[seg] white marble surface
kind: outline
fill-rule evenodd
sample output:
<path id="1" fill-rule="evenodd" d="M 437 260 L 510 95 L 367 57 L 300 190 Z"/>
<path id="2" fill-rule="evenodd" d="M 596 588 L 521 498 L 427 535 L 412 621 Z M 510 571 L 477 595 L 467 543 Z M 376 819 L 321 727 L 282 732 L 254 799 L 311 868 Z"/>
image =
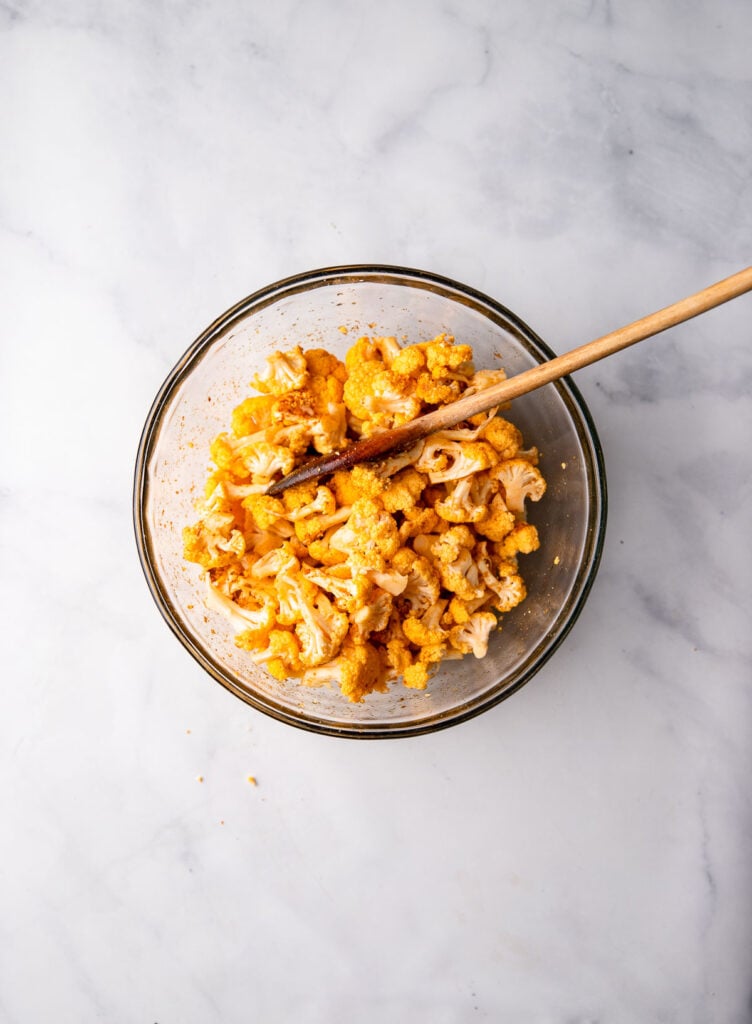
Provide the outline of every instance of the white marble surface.
<path id="1" fill-rule="evenodd" d="M 752 251 L 752 8 L 745 0 L 517 1 L 239 3 L 4 0 L 0 7 L 1 474 L 3 672 L 0 909 L 0 1020 L 5 1024 L 312 1022 L 510 1022 L 514 1024 L 745 1024 L 752 1019 L 752 697 L 750 628 L 751 296 L 578 375 L 603 441 L 610 485 L 610 520 L 602 568 L 585 611 L 558 655 L 514 698 L 474 721 L 428 738 L 368 744 L 311 736 L 262 717 L 215 685 L 174 640 L 151 601 L 137 561 L 129 511 L 132 467 L 143 419 L 162 378 L 204 325 L 242 296 L 285 275 L 334 263 L 387 262 L 435 270 L 495 295 L 561 351 L 746 266 Z"/>

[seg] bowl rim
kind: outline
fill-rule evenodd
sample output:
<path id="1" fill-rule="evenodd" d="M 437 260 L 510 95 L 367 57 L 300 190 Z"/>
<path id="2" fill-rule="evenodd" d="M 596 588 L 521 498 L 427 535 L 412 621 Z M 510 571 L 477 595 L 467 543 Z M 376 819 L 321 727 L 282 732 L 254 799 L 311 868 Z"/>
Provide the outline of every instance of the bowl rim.
<path id="1" fill-rule="evenodd" d="M 165 621 L 182 645 L 216 682 L 257 710 L 281 722 L 309 732 L 355 739 L 380 739 L 423 735 L 462 723 L 508 699 L 537 674 L 567 637 L 584 607 L 598 571 L 604 546 L 608 502 L 605 463 L 599 437 L 591 414 L 577 386 L 566 376 L 546 386 L 556 387 L 568 408 L 575 407 L 585 429 L 578 431 L 582 445 L 589 449 L 592 462 L 585 460 L 596 510 L 587 532 L 585 556 L 570 593 L 559 614 L 560 624 L 553 639 L 548 632 L 528 656 L 527 663 L 516 681 L 503 689 L 489 691 L 476 701 L 416 722 L 338 724 L 311 716 L 303 718 L 283 706 L 258 697 L 233 681 L 230 671 L 226 675 L 182 625 L 166 587 L 162 585 L 152 553 L 152 544 L 145 513 L 149 489 L 148 468 L 166 406 L 201 354 L 238 319 L 287 296 L 326 285 L 364 281 L 420 284 L 424 289 L 458 293 L 448 297 L 456 299 L 463 297 L 513 330 L 534 358 L 553 359 L 556 353 L 518 315 L 487 294 L 442 275 L 398 265 L 386 264 L 346 264 L 316 269 L 288 276 L 253 292 L 223 312 L 199 334 L 168 373 L 151 404 L 140 437 L 133 477 L 133 520 L 138 557 L 151 595 Z"/>

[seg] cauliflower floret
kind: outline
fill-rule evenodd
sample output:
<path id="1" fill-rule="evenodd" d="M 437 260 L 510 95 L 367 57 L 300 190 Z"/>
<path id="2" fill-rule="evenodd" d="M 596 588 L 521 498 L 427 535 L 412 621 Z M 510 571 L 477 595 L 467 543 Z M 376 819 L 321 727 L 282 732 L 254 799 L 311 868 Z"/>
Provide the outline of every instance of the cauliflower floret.
<path id="1" fill-rule="evenodd" d="M 461 386 L 457 380 L 446 380 L 434 378 L 429 372 L 418 375 L 414 394 L 423 402 L 430 405 L 442 405 L 454 401 L 460 396 Z"/>
<path id="2" fill-rule="evenodd" d="M 348 631 L 349 625 L 347 616 L 335 609 L 327 597 L 320 592 L 314 603 L 305 602 L 301 607 L 302 619 L 294 627 L 301 646 L 300 660 L 306 667 L 314 667 L 332 659 L 337 653 Z"/>
<path id="3" fill-rule="evenodd" d="M 353 703 L 362 701 L 365 696 L 375 690 L 385 691 L 386 685 L 381 679 L 381 661 L 375 648 L 369 643 L 355 644 L 347 642 L 343 645 L 339 655 L 325 664 L 306 670 L 301 680 L 304 685 L 311 686 L 327 685 L 333 683 L 339 685 L 341 692 Z"/>
<path id="4" fill-rule="evenodd" d="M 346 553 L 354 567 L 363 570 L 371 569 L 383 572 L 387 567 L 387 563 L 399 547 L 399 537 L 394 518 L 388 513 L 373 499 L 364 498 L 358 500 L 353 504 L 351 513 L 346 523 L 332 534 L 330 541 L 330 546 Z"/>
<path id="5" fill-rule="evenodd" d="M 207 585 L 211 584 L 215 589 L 242 607 L 252 611 L 256 610 L 263 600 L 257 600 L 253 590 L 252 582 L 245 574 L 243 562 L 247 559 L 242 562 L 219 568 L 213 568 L 204 574 L 204 579 Z"/>
<path id="6" fill-rule="evenodd" d="M 347 428 L 346 409 L 343 403 L 343 388 L 339 379 L 333 376 L 324 378 L 318 377 L 312 378 L 309 387 L 314 398 L 315 416 L 311 422 L 311 438 L 314 449 L 321 454 L 329 454 L 345 445 Z"/>
<path id="7" fill-rule="evenodd" d="M 238 530 L 233 528 L 234 519 L 230 517 L 211 516 L 183 528 L 183 554 L 185 559 L 198 564 L 205 569 L 217 568 L 232 564 L 244 555 L 246 548 L 245 536 Z"/>
<path id="8" fill-rule="evenodd" d="M 310 559 L 324 566 L 340 566 L 347 562 L 347 557 L 346 553 L 338 551 L 330 547 L 329 542 L 329 538 L 337 527 L 333 527 L 322 536 L 309 541 L 306 546 Z"/>
<path id="9" fill-rule="evenodd" d="M 456 650 L 464 654 L 471 653 L 477 658 L 483 658 L 487 653 L 489 634 L 497 625 L 497 620 L 493 613 L 487 612 L 478 612 L 470 616 L 466 623 L 454 626 L 449 633 L 449 643 Z"/>
<path id="10" fill-rule="evenodd" d="M 445 599 L 440 599 L 422 617 L 408 616 L 402 623 L 402 627 L 405 637 L 418 647 L 430 646 L 444 643 L 448 632 L 441 627 L 441 620 L 449 601 Z"/>
<path id="11" fill-rule="evenodd" d="M 383 361 L 387 366 L 392 367 L 393 361 L 401 353 L 401 348 L 398 342 L 394 336 L 377 336 L 372 339 L 372 344 L 376 353 Z"/>
<path id="12" fill-rule="evenodd" d="M 320 664 L 335 656 L 348 630 L 348 620 L 345 614 L 335 609 L 324 593 L 300 572 L 300 564 L 295 559 L 287 570 L 277 575 L 274 584 L 278 600 L 276 617 L 279 624 L 293 626 L 300 645 L 300 662 L 307 667 Z"/>
<path id="13" fill-rule="evenodd" d="M 407 583 L 400 596 L 400 608 L 407 607 L 413 616 L 420 617 L 437 602 L 440 590 L 440 579 L 430 560 L 403 546 L 396 553 L 392 563 L 395 569 L 407 577 Z"/>
<path id="14" fill-rule="evenodd" d="M 476 532 L 493 541 L 501 541 L 513 528 L 516 522 L 514 514 L 509 510 L 500 494 L 496 494 L 487 509 L 487 515 L 475 523 Z"/>
<path id="15" fill-rule="evenodd" d="M 254 649 L 251 658 L 256 664 L 265 664 L 269 672 L 277 679 L 283 679 L 289 676 L 298 676 L 303 670 L 303 666 L 300 660 L 300 644 L 295 634 L 291 630 L 277 629 L 272 629 L 269 633 L 266 647 L 262 650 Z"/>
<path id="16" fill-rule="evenodd" d="M 475 542 L 474 534 L 467 525 L 459 524 L 451 527 L 442 534 L 435 538 L 430 538 L 430 552 L 440 563 L 449 564 L 455 562 L 460 556 L 463 549 L 471 550 Z M 417 545 L 414 541 L 414 547 L 418 549 Z"/>
<path id="17" fill-rule="evenodd" d="M 385 680 L 402 678 L 404 685 L 411 688 L 425 689 L 431 672 L 432 660 L 436 652 L 444 643 L 427 643 L 421 647 L 414 647 L 406 636 L 403 630 L 403 622 L 399 614 L 393 609 L 387 628 L 371 639 L 377 640 L 383 653 Z M 431 628 L 436 624 L 431 621 Z"/>
<path id="18" fill-rule="evenodd" d="M 227 496 L 226 486 L 220 483 L 215 486 L 210 496 L 197 504 L 197 509 L 200 517 L 198 522 L 183 529 L 184 559 L 200 564 L 205 569 L 217 568 L 231 564 L 244 556 L 246 548 L 246 542 L 243 533 L 238 529 L 233 503 Z"/>
<path id="19" fill-rule="evenodd" d="M 288 515 L 298 509 L 308 506 L 316 497 L 318 486 L 317 480 L 311 480 L 306 482 L 298 484 L 288 488 L 282 492 L 281 496 L 286 512 Z"/>
<path id="20" fill-rule="evenodd" d="M 440 662 L 447 654 L 447 644 L 443 641 L 442 643 L 428 644 L 420 648 L 418 656 L 418 662 L 427 665 L 433 665 Z"/>
<path id="21" fill-rule="evenodd" d="M 414 507 L 427 483 L 427 477 L 411 467 L 403 470 L 391 478 L 381 495 L 381 500 L 386 511 L 392 513 Z"/>
<path id="22" fill-rule="evenodd" d="M 302 388 L 298 390 L 286 392 L 274 398 L 270 416 L 272 428 L 295 424 L 306 423 L 316 414 L 314 394 L 307 388 Z"/>
<path id="23" fill-rule="evenodd" d="M 266 395 L 262 396 L 254 396 L 247 398 L 233 410 L 231 418 L 232 433 L 238 438 L 264 431 L 272 422 L 271 412 L 274 401 L 274 397 Z"/>
<path id="24" fill-rule="evenodd" d="M 415 463 L 416 469 L 427 474 L 431 483 L 435 484 L 461 478 L 494 466 L 499 459 L 493 448 L 484 442 L 458 442 L 448 441 L 438 436 L 428 437 L 419 459 Z"/>
<path id="25" fill-rule="evenodd" d="M 334 473 L 330 484 L 339 505 L 349 506 L 359 499 L 364 498 L 374 498 L 384 490 L 385 483 L 371 466 L 359 464 L 348 470 L 341 470 Z"/>
<path id="26" fill-rule="evenodd" d="M 447 648 L 447 643 L 441 643 L 427 644 L 419 648 L 417 659 L 413 663 L 406 666 L 403 671 L 403 682 L 406 687 L 421 690 L 425 689 L 437 663 L 445 658 L 454 656 L 454 652 Z"/>
<path id="27" fill-rule="evenodd" d="M 300 542 L 310 547 L 311 543 L 332 527 L 337 526 L 347 520 L 351 513 L 351 507 L 344 506 L 327 515 L 312 515 L 295 521 L 294 527 L 296 536 Z M 331 545 L 331 538 L 328 543 Z"/>
<path id="28" fill-rule="evenodd" d="M 342 383 L 335 377 L 322 378 L 315 376 L 309 380 L 307 387 L 281 395 L 275 402 L 272 411 L 273 424 L 266 432 L 267 440 L 293 442 L 296 451 L 303 451 L 310 443 L 320 454 L 327 454 L 344 445 L 346 428 L 345 408 L 342 402 Z"/>
<path id="29" fill-rule="evenodd" d="M 414 395 L 415 382 L 410 377 L 396 374 L 379 362 L 364 362 L 353 366 L 344 387 L 344 401 L 348 410 L 363 421 L 371 421 L 375 424 L 389 427 L 407 422 L 415 418 L 421 410 L 421 400 Z"/>
<path id="30" fill-rule="evenodd" d="M 408 577 L 393 570 L 388 572 L 369 569 L 364 572 L 368 579 L 378 587 L 393 596 L 398 596 L 403 593 L 408 583 Z"/>
<path id="31" fill-rule="evenodd" d="M 539 501 L 545 492 L 546 484 L 539 470 L 526 459 L 515 458 L 501 462 L 494 468 L 492 475 L 502 486 L 504 494 L 504 500 L 508 509 L 520 519 L 525 520 L 525 499 L 528 498 L 533 501 Z"/>
<path id="32" fill-rule="evenodd" d="M 256 529 L 254 523 L 244 529 L 244 534 L 246 545 L 247 553 L 244 560 L 254 557 L 260 557 L 284 543 L 284 539 L 279 534 Z"/>
<path id="33" fill-rule="evenodd" d="M 345 358 L 346 371 L 351 375 L 356 368 L 366 362 L 384 363 L 388 368 L 401 351 L 399 344 L 393 336 L 375 337 L 361 336 L 348 351 Z"/>
<path id="34" fill-rule="evenodd" d="M 302 620 L 302 610 L 305 605 L 314 601 L 316 596 L 319 592 L 315 586 L 299 574 L 300 564 L 296 557 L 288 566 L 286 571 L 278 573 L 273 579 L 277 602 L 277 620 L 279 624 L 292 626 Z"/>
<path id="35" fill-rule="evenodd" d="M 345 363 L 347 374 L 351 374 L 355 368 L 366 362 L 381 362 L 380 356 L 370 337 L 366 336 L 360 336 L 350 347 L 345 356 Z"/>
<path id="36" fill-rule="evenodd" d="M 473 354 L 470 345 L 454 344 L 454 337 L 442 333 L 423 345 L 428 369 L 435 378 L 442 377 L 451 372 L 467 377 L 473 372 L 472 360 Z"/>
<path id="37" fill-rule="evenodd" d="M 286 447 L 264 441 L 260 441 L 244 449 L 239 454 L 243 465 L 251 477 L 253 483 L 270 483 L 278 473 L 285 475 L 291 471 L 295 462 L 294 454 Z"/>
<path id="38" fill-rule="evenodd" d="M 479 570 L 468 548 L 462 548 L 457 559 L 449 563 L 442 561 L 438 561 L 438 567 L 443 587 L 464 600 L 471 600 L 482 597 L 485 592 L 485 588 L 479 577 Z"/>
<path id="39" fill-rule="evenodd" d="M 538 549 L 540 545 L 538 533 L 534 525 L 526 523 L 517 523 L 504 537 L 501 542 L 494 545 L 495 553 L 499 559 L 515 559 L 518 553 L 528 554 Z"/>
<path id="40" fill-rule="evenodd" d="M 471 615 L 487 603 L 489 595 L 484 591 L 483 596 L 470 600 L 464 600 L 456 595 L 451 598 L 447 612 L 448 620 L 455 624 L 462 624 L 468 622 Z"/>
<path id="41" fill-rule="evenodd" d="M 496 416 L 490 419 L 486 425 L 481 429 L 481 437 L 494 448 L 502 460 L 510 459 L 516 456 L 522 447 L 522 434 L 516 426 L 504 418 Z"/>
<path id="42" fill-rule="evenodd" d="M 289 391 L 298 390 L 304 386 L 309 376 L 306 359 L 300 346 L 296 345 L 293 349 L 286 352 L 273 352 L 267 359 L 267 366 L 263 373 L 254 377 L 252 384 L 257 390 L 266 394 L 281 395 Z"/>
<path id="43" fill-rule="evenodd" d="M 462 523 L 477 522 L 487 516 L 489 510 L 484 502 L 478 502 L 476 475 L 456 480 L 448 489 L 447 496 L 435 503 L 434 509 L 441 518 L 454 523 Z"/>
<path id="44" fill-rule="evenodd" d="M 304 353 L 308 370 L 312 377 L 334 378 L 343 384 L 347 377 L 346 365 L 335 356 L 324 349 L 307 349 Z"/>
<path id="45" fill-rule="evenodd" d="M 322 515 L 331 516 L 336 510 L 336 501 L 334 495 L 328 487 L 322 485 L 317 487 L 313 485 L 315 494 L 306 501 L 299 501 L 301 489 L 307 485 L 304 484 L 283 492 L 283 499 L 287 510 L 286 514 L 288 519 L 293 522 L 314 515 Z M 290 496 L 290 490 L 298 490 L 298 495 Z"/>
<path id="46" fill-rule="evenodd" d="M 253 578 L 258 579 L 270 577 L 289 572 L 299 565 L 294 551 L 289 543 L 285 542 L 280 546 L 267 552 L 259 558 L 251 565 L 250 573 Z"/>
<path id="47" fill-rule="evenodd" d="M 403 630 L 406 636 L 411 642 L 417 646 L 421 646 L 439 644 L 443 642 L 447 635 L 445 630 L 437 625 L 434 629 L 430 628 L 418 618 L 414 616 L 408 616 L 403 623 Z"/>
<path id="48" fill-rule="evenodd" d="M 311 420 L 304 419 L 299 421 L 292 421 L 281 424 L 274 424 L 264 432 L 264 440 L 270 443 L 279 445 L 286 448 L 294 455 L 301 455 L 307 452 L 312 443 Z"/>
<path id="49" fill-rule="evenodd" d="M 260 608 L 254 610 L 243 607 L 224 594 L 224 593 L 207 578 L 205 604 L 208 609 L 219 612 L 224 616 L 229 619 L 235 631 L 239 633 L 249 630 L 269 629 L 273 625 L 274 609 L 273 605 L 269 600 L 265 601 Z"/>
<path id="50" fill-rule="evenodd" d="M 373 465 L 373 471 L 377 476 L 384 479 L 392 476 L 401 470 L 413 464 L 419 458 L 424 446 L 425 442 L 421 439 L 404 452 L 400 452 Z"/>
<path id="51" fill-rule="evenodd" d="M 336 606 L 343 612 L 354 613 L 363 607 L 367 602 L 372 588 L 370 580 L 364 575 L 359 575 L 353 578 L 336 575 L 335 572 L 314 568 L 304 568 L 306 578 L 333 596 Z"/>
<path id="52" fill-rule="evenodd" d="M 249 496 L 255 494 L 263 494 L 267 488 L 268 484 L 237 484 L 226 480 L 223 484 L 224 489 L 230 499 L 240 501 Z"/>
<path id="53" fill-rule="evenodd" d="M 420 662 L 416 662 L 405 667 L 403 673 L 403 681 L 405 686 L 412 689 L 426 689 L 430 676 L 430 668 L 428 664 Z"/>
<path id="54" fill-rule="evenodd" d="M 400 541 L 403 545 L 411 538 L 424 534 L 438 533 L 441 528 L 442 520 L 431 507 L 407 508 L 403 513 L 404 519 L 399 528 Z"/>
<path id="55" fill-rule="evenodd" d="M 399 637 L 387 637 L 382 641 L 386 668 L 386 675 L 388 679 L 396 679 L 403 676 L 407 668 L 413 664 L 414 656 L 410 648 L 409 642 L 402 633 Z"/>
<path id="56" fill-rule="evenodd" d="M 249 470 L 244 459 L 244 455 L 252 451 L 254 447 L 264 437 L 264 433 L 247 435 L 234 438 L 223 432 L 218 435 L 210 444 L 210 457 L 218 469 L 240 480 L 248 480 Z"/>
<path id="57" fill-rule="evenodd" d="M 405 347 L 398 352 L 391 361 L 390 368 L 395 373 L 405 376 L 417 377 L 426 365 L 426 359 L 424 351 L 418 346 L 414 345 Z"/>
<path id="58" fill-rule="evenodd" d="M 379 591 L 368 603 L 363 605 L 351 615 L 352 623 L 352 631 L 356 640 L 360 642 L 366 641 L 372 633 L 381 631 L 387 626 L 393 607 L 393 597 L 389 592 Z"/>
<path id="59" fill-rule="evenodd" d="M 506 612 L 517 606 L 526 596 L 526 590 L 524 582 L 517 572 L 515 562 L 498 560 L 495 565 L 496 573 L 494 573 L 486 542 L 482 542 L 477 545 L 476 557 L 478 572 L 485 585 L 494 593 L 495 597 L 492 604 L 500 612 Z"/>
<path id="60" fill-rule="evenodd" d="M 243 499 L 242 506 L 249 514 L 254 524 L 260 529 L 278 533 L 282 536 L 290 537 L 293 531 L 291 526 L 286 520 L 286 511 L 283 503 L 280 499 L 264 494 L 253 494 Z"/>

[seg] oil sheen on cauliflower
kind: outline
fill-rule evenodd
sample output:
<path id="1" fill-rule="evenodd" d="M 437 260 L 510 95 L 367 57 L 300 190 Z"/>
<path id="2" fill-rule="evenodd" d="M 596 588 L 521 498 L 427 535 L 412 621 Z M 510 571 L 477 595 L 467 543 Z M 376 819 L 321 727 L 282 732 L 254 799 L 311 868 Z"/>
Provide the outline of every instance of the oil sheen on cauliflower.
<path id="1" fill-rule="evenodd" d="M 360 337 L 342 361 L 324 349 L 276 351 L 252 383 L 260 394 L 247 397 L 233 412 L 228 430 L 215 439 L 209 449 L 213 465 L 195 523 L 184 528 L 184 558 L 200 566 L 205 579 L 207 608 L 225 618 L 239 648 L 277 680 L 293 679 L 306 686 L 337 685 L 347 700 L 356 702 L 400 679 L 407 688 L 424 689 L 443 659 L 483 658 L 502 617 L 527 596 L 518 558 L 539 548 L 537 529 L 527 521 L 526 502 L 540 500 L 546 489 L 535 448 L 524 448 L 519 429 L 495 411 L 431 436 L 404 453 L 288 489 L 279 498 L 266 495 L 267 487 L 312 456 L 328 453 L 498 382 L 504 371 L 475 370 L 471 348 L 443 333 L 430 340 L 402 347 L 394 337 Z"/>

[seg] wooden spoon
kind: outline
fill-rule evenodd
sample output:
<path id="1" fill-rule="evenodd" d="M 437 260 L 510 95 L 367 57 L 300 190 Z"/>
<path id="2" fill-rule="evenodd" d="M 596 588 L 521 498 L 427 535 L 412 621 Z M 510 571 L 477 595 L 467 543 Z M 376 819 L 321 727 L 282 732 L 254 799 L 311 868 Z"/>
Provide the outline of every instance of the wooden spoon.
<path id="1" fill-rule="evenodd" d="M 358 442 L 341 451 L 312 459 L 269 487 L 266 494 L 275 495 L 294 485 L 367 461 L 372 461 L 407 449 L 426 436 L 452 426 L 549 383 L 752 290 L 752 265 L 743 270 L 667 307 L 499 383 L 449 404 L 398 427 L 381 432 Z"/>

